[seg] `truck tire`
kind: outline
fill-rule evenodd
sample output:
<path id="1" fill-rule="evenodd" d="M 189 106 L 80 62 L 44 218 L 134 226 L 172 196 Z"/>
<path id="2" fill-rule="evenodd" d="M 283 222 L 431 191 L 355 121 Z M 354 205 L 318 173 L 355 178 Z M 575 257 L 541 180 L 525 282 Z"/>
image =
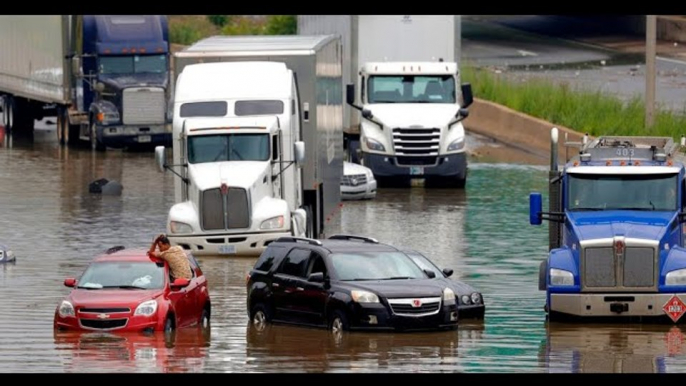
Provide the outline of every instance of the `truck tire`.
<path id="1" fill-rule="evenodd" d="M 92 150 L 99 151 L 104 151 L 107 149 L 106 148 L 103 144 L 98 141 L 97 136 L 97 128 L 94 122 L 91 119 L 89 126 L 89 134 L 90 142 Z"/>
<path id="2" fill-rule="evenodd" d="M 68 136 L 67 140 L 69 144 L 73 145 L 77 145 L 79 144 L 81 140 L 80 136 L 81 132 L 81 125 L 79 124 L 75 125 L 71 124 L 68 124 Z"/>
<path id="3" fill-rule="evenodd" d="M 539 268 L 539 290 L 544 291 L 548 290 L 547 289 L 547 261 L 542 261 Z"/>
<path id="4" fill-rule="evenodd" d="M 309 238 L 315 238 L 314 235 L 314 222 L 313 213 L 310 205 L 306 205 L 303 210 L 305 210 L 307 215 L 306 228 L 306 237 Z"/>
<path id="5" fill-rule="evenodd" d="M 67 113 L 64 108 L 58 108 L 57 113 L 56 132 L 57 136 L 58 144 L 63 146 L 68 144 L 69 138 L 69 125 Z"/>
<path id="6" fill-rule="evenodd" d="M 13 125 L 13 115 L 14 113 L 12 103 L 12 96 L 6 94 L 3 98 L 3 124 L 6 133 L 11 133 Z"/>
<path id="7" fill-rule="evenodd" d="M 10 129 L 13 133 L 26 136 L 30 136 L 33 134 L 34 124 L 34 117 L 35 115 L 29 100 L 22 98 L 12 98 L 10 102 L 11 109 L 9 109 L 10 113 L 9 119 L 10 119 Z"/>

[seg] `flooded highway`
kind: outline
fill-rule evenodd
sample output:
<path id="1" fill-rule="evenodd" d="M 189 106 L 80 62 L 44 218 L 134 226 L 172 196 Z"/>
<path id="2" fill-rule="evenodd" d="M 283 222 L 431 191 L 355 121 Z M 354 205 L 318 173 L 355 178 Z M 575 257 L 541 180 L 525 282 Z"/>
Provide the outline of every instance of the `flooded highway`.
<path id="1" fill-rule="evenodd" d="M 95 255 L 114 245 L 146 249 L 154 235 L 164 231 L 168 208 L 173 204 L 173 175 L 156 172 L 153 153 L 112 151 L 98 153 L 83 149 L 58 147 L 53 130 L 37 130 L 34 140 L 15 140 L 0 148 L 0 242 L 8 243 L 18 257 L 15 264 L 0 265 L 0 285 L 3 303 L 0 315 L 0 359 L 2 372 L 517 372 L 686 372 L 685 333 L 672 325 L 547 325 L 543 311 L 544 293 L 537 289 L 539 263 L 547 253 L 547 228 L 528 225 L 528 193 L 546 190 L 546 160 L 506 149 L 471 135 L 468 145 L 473 151 L 466 190 L 382 189 L 374 201 L 346 202 L 340 212 L 342 232 L 371 236 L 392 244 L 410 246 L 426 253 L 442 267 L 454 268 L 456 278 L 468 282 L 483 293 L 487 312 L 483 322 L 461 321 L 457 331 L 429 333 L 345 333 L 338 337 L 325 330 L 273 325 L 259 332 L 249 325 L 246 310 L 245 276 L 255 262 L 255 258 L 202 258 L 198 260 L 208 278 L 213 306 L 211 330 L 206 336 L 198 329 L 180 330 L 167 340 L 162 334 L 54 334 L 52 323 L 56 305 L 69 289 L 62 284 L 66 277 L 78 276 Z M 88 183 L 102 177 L 123 183 L 122 196 L 104 196 L 88 193 Z"/>

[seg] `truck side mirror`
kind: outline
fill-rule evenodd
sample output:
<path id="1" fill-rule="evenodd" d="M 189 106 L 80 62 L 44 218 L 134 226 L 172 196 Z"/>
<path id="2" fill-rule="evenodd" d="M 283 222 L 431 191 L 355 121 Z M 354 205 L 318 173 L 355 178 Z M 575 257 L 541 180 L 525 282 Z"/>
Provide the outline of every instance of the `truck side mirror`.
<path id="1" fill-rule="evenodd" d="M 459 117 L 461 121 L 462 120 L 468 117 L 469 113 L 469 110 L 465 108 L 460 108 L 456 116 L 458 119 Z"/>
<path id="2" fill-rule="evenodd" d="M 535 192 L 530 194 L 530 225 L 542 225 L 542 197 L 541 193 Z"/>
<path id="3" fill-rule="evenodd" d="M 472 93 L 471 84 L 467 83 L 461 86 L 463 104 L 462 108 L 465 108 L 469 106 L 473 103 L 473 97 Z"/>
<path id="4" fill-rule="evenodd" d="M 159 171 L 163 173 L 165 170 L 166 150 L 164 146 L 159 146 L 155 147 L 155 155 L 156 161 L 158 168 Z"/>
<path id="5" fill-rule="evenodd" d="M 371 111 L 367 109 L 363 109 L 361 115 L 365 118 L 371 120 L 373 117 L 373 115 Z"/>
<path id="6" fill-rule="evenodd" d="M 295 162 L 297 167 L 301 167 L 305 160 L 305 146 L 304 142 L 300 141 L 296 141 L 294 145 Z"/>
<path id="7" fill-rule="evenodd" d="M 354 104 L 355 98 L 355 88 L 354 84 L 349 84 L 347 85 L 346 86 L 346 100 L 347 104 L 352 105 Z"/>
<path id="8" fill-rule="evenodd" d="M 82 77 L 83 75 L 79 57 L 77 56 L 73 56 L 71 61 L 71 65 L 72 75 L 75 77 Z"/>

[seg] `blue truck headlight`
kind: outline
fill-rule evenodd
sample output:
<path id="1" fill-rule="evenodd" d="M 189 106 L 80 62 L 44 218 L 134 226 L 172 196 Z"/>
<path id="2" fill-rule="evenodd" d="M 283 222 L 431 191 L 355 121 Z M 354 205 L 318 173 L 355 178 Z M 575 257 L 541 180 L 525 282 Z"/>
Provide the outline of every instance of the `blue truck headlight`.
<path id="1" fill-rule="evenodd" d="M 369 138 L 365 138 L 367 147 L 371 150 L 378 151 L 385 151 L 385 147 L 379 142 L 375 140 Z"/>
<path id="2" fill-rule="evenodd" d="M 671 271 L 666 274 L 665 281 L 665 285 L 686 285 L 686 269 L 679 269 L 677 270 Z"/>
<path id="3" fill-rule="evenodd" d="M 568 271 L 559 269 L 551 268 L 550 271 L 550 281 L 551 285 L 564 286 L 569 286 L 574 285 L 574 277 L 572 273 Z"/>
<path id="4" fill-rule="evenodd" d="M 463 149 L 465 144 L 464 137 L 461 138 L 454 141 L 448 146 L 447 151 L 457 151 Z"/>

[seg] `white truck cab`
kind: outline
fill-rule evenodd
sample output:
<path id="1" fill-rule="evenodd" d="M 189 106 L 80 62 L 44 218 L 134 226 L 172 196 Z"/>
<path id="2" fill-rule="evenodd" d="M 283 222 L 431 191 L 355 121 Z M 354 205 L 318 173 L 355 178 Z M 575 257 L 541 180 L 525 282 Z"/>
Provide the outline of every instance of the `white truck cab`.
<path id="1" fill-rule="evenodd" d="M 174 100 L 173 133 L 173 165 L 165 165 L 164 147 L 156 148 L 160 170 L 172 168 L 180 178 L 175 183 L 176 204 L 170 209 L 167 226 L 169 240 L 198 255 L 218 255 L 227 254 L 258 255 L 269 242 L 284 236 L 305 236 L 307 225 L 306 210 L 302 208 L 303 200 L 300 167 L 304 158 L 304 143 L 300 141 L 300 125 L 297 116 L 297 93 L 293 73 L 283 63 L 269 62 L 237 62 L 233 63 L 207 63 L 187 65 L 178 77 Z"/>

